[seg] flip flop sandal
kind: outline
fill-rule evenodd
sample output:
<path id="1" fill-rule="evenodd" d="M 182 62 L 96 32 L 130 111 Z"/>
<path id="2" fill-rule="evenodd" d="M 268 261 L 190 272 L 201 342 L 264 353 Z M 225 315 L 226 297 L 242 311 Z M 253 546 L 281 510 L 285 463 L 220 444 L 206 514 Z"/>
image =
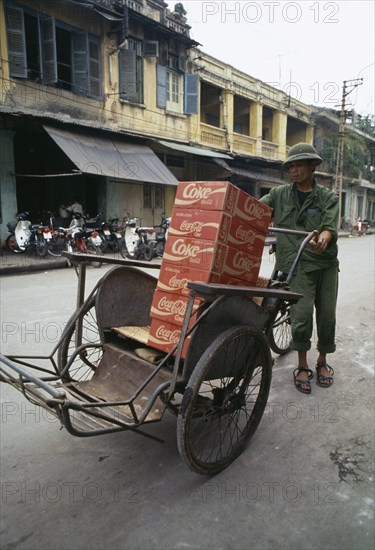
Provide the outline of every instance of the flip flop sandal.
<path id="1" fill-rule="evenodd" d="M 331 367 L 325 362 L 319 362 L 321 363 L 317 363 L 316 367 L 317 377 L 316 384 L 321 387 L 326 388 L 327 388 L 331 387 L 333 383 L 333 379 L 334 369 Z M 325 376 L 319 373 L 319 369 L 323 368 L 321 367 L 326 367 L 330 375 L 331 376 Z M 328 384 L 323 382 L 328 381 Z"/>
<path id="2" fill-rule="evenodd" d="M 308 368 L 300 368 L 298 367 L 293 371 L 294 383 L 297 390 L 305 394 L 310 394 L 311 392 L 311 388 L 310 381 L 314 376 L 314 374 L 312 370 Z M 297 378 L 297 376 L 299 372 L 307 372 L 308 374 L 308 380 Z M 301 385 L 308 386 L 304 388 Z"/>

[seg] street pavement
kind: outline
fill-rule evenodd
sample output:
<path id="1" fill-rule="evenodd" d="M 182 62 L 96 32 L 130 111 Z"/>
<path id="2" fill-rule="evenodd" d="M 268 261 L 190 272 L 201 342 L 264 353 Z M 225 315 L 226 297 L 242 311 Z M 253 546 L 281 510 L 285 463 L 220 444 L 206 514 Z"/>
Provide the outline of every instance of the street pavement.
<path id="1" fill-rule="evenodd" d="M 48 271 L 52 269 L 67 268 L 69 267 L 68 260 L 64 257 L 55 257 L 48 254 L 45 258 L 39 258 L 36 254 L 26 253 L 16 254 L 4 248 L 1 250 L 0 265 L 0 275 L 7 275 L 39 271 Z M 122 261 L 123 257 L 119 254 L 106 254 L 105 257 L 118 259 Z M 160 265 L 162 259 L 158 258 L 154 258 L 150 264 L 153 265 Z M 352 237 L 350 233 L 342 231 L 339 232 L 339 237 Z M 373 230 L 369 230 L 365 237 L 373 232 Z"/>

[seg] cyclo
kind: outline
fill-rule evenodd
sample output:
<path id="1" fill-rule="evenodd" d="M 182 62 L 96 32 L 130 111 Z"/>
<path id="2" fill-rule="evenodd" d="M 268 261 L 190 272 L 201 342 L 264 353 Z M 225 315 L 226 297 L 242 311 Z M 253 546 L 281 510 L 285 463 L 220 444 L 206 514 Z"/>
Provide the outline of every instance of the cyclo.
<path id="1" fill-rule="evenodd" d="M 276 333 L 290 322 L 289 305 L 299 300 L 302 295 L 289 291 L 289 285 L 303 251 L 316 232 L 307 233 L 273 228 L 269 231 L 294 234 L 301 239 L 292 268 L 284 282 L 273 275 L 266 287 L 221 285 L 192 282 L 188 284 L 190 290 L 180 337 L 171 351 L 164 354 L 145 345 L 150 317 L 150 308 L 157 278 L 141 270 L 151 264 L 128 260 L 102 259 L 109 264 L 118 264 L 104 275 L 84 300 L 86 268 L 92 256 L 69 254 L 70 260 L 76 264 L 78 275 L 77 307 L 59 340 L 49 356 L 0 356 L 0 380 L 11 384 L 32 402 L 54 413 L 72 435 L 83 437 L 128 430 L 156 439 L 153 435 L 142 430 L 143 425 L 160 421 L 167 409 L 177 416 L 177 441 L 180 455 L 189 468 L 200 474 L 215 474 L 228 466 L 243 450 L 256 431 L 266 406 L 270 388 L 273 362 L 270 350 L 269 339 L 275 343 Z M 201 306 L 194 312 L 193 305 L 195 297 L 201 298 Z M 287 342 L 278 349 L 280 353 L 289 350 Z M 182 353 L 183 347 L 187 351 L 183 360 Z"/>

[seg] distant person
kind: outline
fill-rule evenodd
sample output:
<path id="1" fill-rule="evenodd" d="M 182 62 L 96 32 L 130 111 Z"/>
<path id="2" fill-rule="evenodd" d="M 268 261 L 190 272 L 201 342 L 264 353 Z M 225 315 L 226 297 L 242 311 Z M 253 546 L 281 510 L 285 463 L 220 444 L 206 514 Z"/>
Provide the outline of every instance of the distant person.
<path id="1" fill-rule="evenodd" d="M 83 217 L 83 208 L 81 202 L 81 201 L 78 197 L 74 197 L 76 198 L 73 198 L 73 202 L 70 206 L 66 208 L 67 211 L 73 213 L 78 213 L 82 215 Z"/>
<path id="2" fill-rule="evenodd" d="M 306 143 L 300 143 L 291 147 L 284 165 L 291 175 L 292 183 L 274 188 L 260 200 L 273 208 L 275 227 L 310 232 L 315 229 L 320 233 L 310 243 L 303 253 L 299 264 L 290 286 L 291 290 L 303 294 L 303 298 L 291 307 L 292 348 L 298 352 L 298 365 L 293 373 L 295 387 L 304 394 L 311 393 L 310 379 L 315 375 L 308 365 L 307 352 L 311 347 L 314 307 L 316 314 L 317 336 L 317 346 L 318 354 L 316 366 L 317 385 L 326 388 L 332 386 L 334 370 L 326 361 L 326 355 L 335 351 L 336 304 L 337 300 L 339 261 L 338 263 L 337 232 L 339 216 L 339 204 L 337 195 L 327 188 L 317 184 L 314 178 L 314 171 L 322 161 L 314 147 Z M 276 256 L 276 269 L 284 273 L 289 272 L 298 247 L 298 240 L 295 236 L 278 233 L 277 237 Z"/>

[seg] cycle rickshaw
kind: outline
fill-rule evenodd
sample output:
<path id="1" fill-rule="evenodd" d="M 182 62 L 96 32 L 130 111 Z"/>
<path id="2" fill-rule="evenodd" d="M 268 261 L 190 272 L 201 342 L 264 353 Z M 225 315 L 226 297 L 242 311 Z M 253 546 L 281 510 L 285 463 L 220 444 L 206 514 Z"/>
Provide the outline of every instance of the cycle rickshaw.
<path id="1" fill-rule="evenodd" d="M 289 324 L 289 306 L 302 296 L 289 290 L 289 284 L 304 249 L 315 233 L 275 229 L 271 232 L 286 232 L 303 238 L 286 281 L 271 280 L 267 287 L 235 286 L 192 282 L 188 284 L 190 291 L 180 337 L 169 354 L 148 347 L 144 333 L 150 321 L 150 308 L 157 278 L 139 269 L 151 265 L 147 263 L 102 258 L 104 262 L 118 264 L 104 275 L 84 300 L 86 264 L 92 258 L 84 255 L 70 255 L 70 259 L 79 266 L 77 309 L 69 321 L 58 343 L 49 356 L 0 356 L 0 380 L 14 386 L 30 401 L 54 413 L 71 434 L 83 437 L 128 430 L 156 439 L 149 431 L 142 430 L 143 425 L 160 421 L 167 409 L 177 416 L 177 442 L 182 459 L 194 471 L 201 474 L 215 474 L 229 465 L 243 450 L 257 429 L 266 405 L 271 384 L 272 366 L 269 338 L 275 328 Z M 197 311 L 192 310 L 195 297 L 200 297 L 201 303 Z"/>

